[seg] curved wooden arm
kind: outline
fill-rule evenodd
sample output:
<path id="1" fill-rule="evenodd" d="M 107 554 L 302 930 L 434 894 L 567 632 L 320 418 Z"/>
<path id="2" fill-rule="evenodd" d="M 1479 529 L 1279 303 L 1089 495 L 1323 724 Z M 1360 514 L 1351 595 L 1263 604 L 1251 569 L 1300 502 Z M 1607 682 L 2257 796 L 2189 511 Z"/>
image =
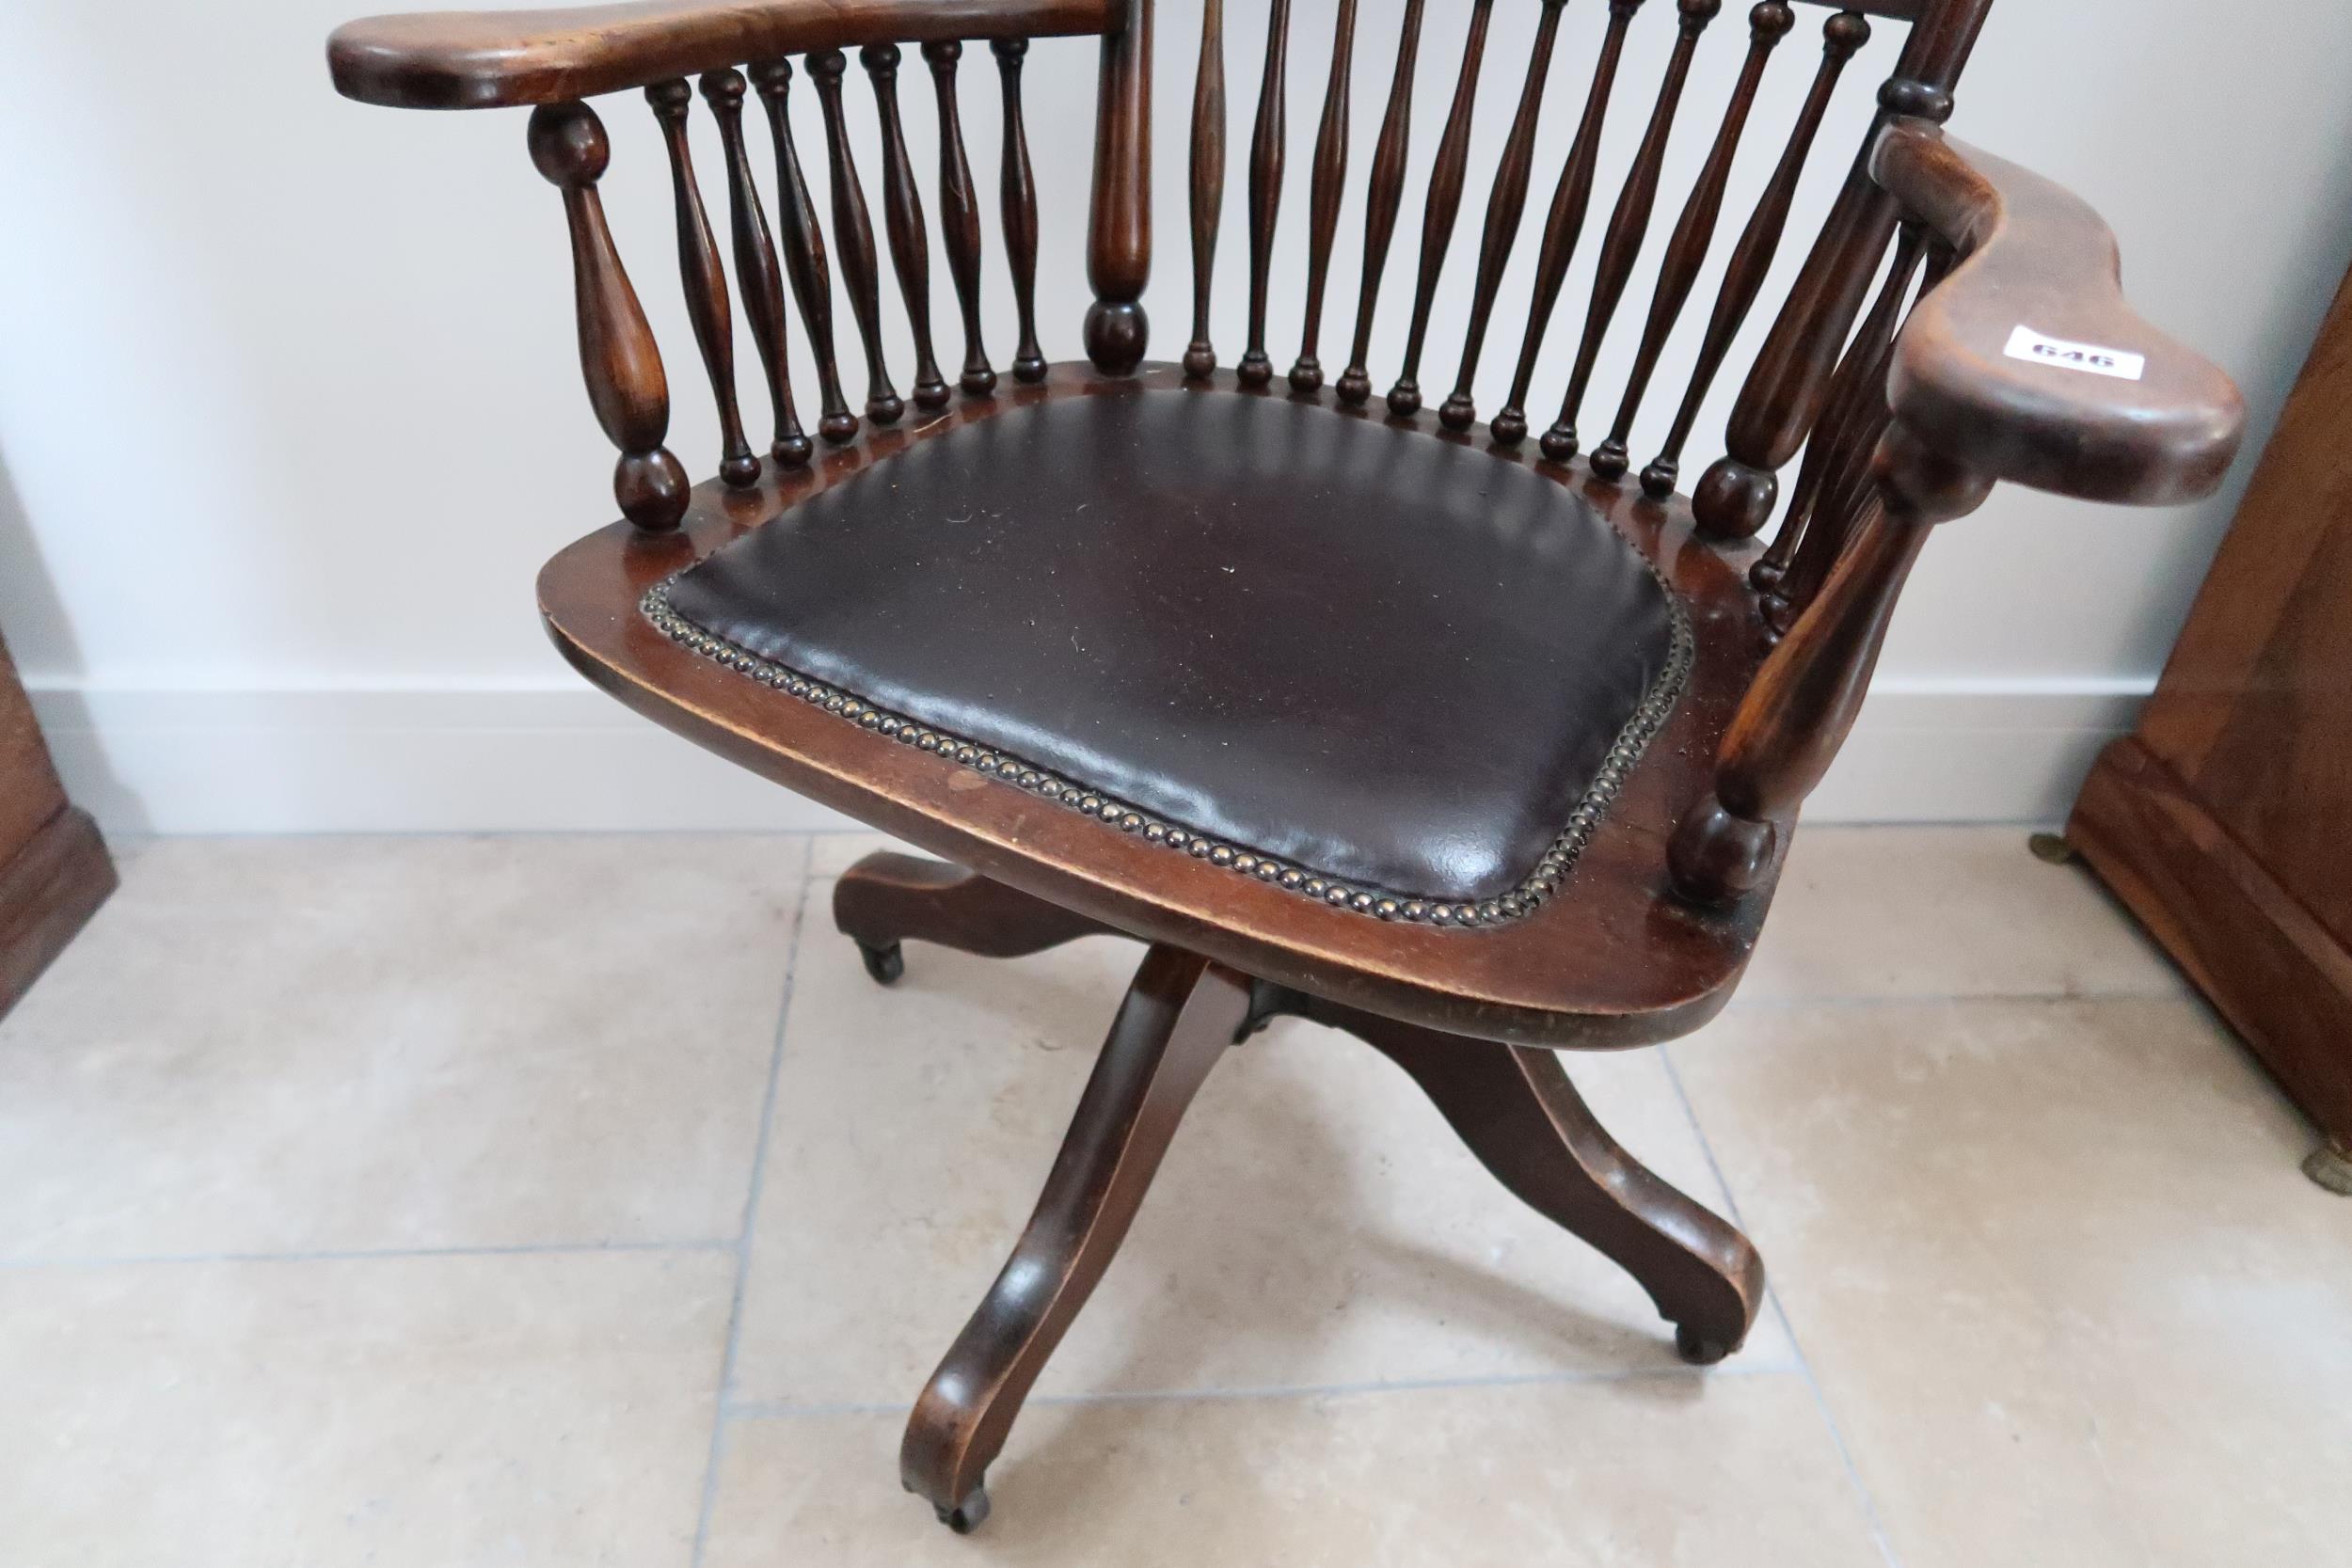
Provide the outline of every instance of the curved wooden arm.
<path id="1" fill-rule="evenodd" d="M 2236 452 L 2245 416 L 2239 392 L 2224 372 L 2136 316 L 2122 295 L 2115 237 L 2088 204 L 2052 182 L 1951 139 L 1922 120 L 1890 122 L 1872 150 L 1871 173 L 1906 211 L 1963 258 L 1944 283 L 1919 301 L 1895 344 L 1887 391 L 1894 420 L 1938 453 L 1981 476 L 2102 501 L 2159 504 L 2196 499 L 2216 487 Z M 2017 329 L 2090 351 L 2080 359 L 2062 347 L 2034 359 Z M 2101 358 L 2137 378 L 2078 367 Z"/>
<path id="2" fill-rule="evenodd" d="M 554 9 L 389 15 L 352 22 L 331 35 L 327 53 L 336 88 L 354 100 L 392 107 L 458 109 L 558 103 L 810 50 L 958 40 L 1102 34 L 1120 30 L 1127 8 L 1114 0 L 630 0 L 627 3 Z"/>

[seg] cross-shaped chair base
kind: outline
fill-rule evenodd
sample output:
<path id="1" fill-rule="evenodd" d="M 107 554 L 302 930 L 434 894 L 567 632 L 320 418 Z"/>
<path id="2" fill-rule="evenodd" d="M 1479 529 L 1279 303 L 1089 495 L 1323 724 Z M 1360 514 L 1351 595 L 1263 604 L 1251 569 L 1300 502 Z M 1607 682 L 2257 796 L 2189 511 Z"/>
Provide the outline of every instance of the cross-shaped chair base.
<path id="1" fill-rule="evenodd" d="M 1038 1375 L 1117 1251 L 1189 1102 L 1222 1053 L 1279 1013 L 1305 1017 L 1354 1034 L 1412 1075 L 1478 1159 L 1514 1194 L 1629 1270 L 1676 1328 L 1677 1348 L 1687 1361 L 1710 1364 L 1741 1345 L 1762 1302 L 1763 1264 L 1742 1234 L 1635 1162 L 1593 1117 L 1553 1053 L 1447 1035 L 1273 986 L 1168 944 L 1150 946 L 1116 1018 L 1034 1213 L 1006 1265 L 918 1399 L 901 1448 L 901 1479 L 959 1532 L 975 1528 L 988 1514 L 984 1477 Z M 870 974 L 885 984 L 902 973 L 901 942 L 910 938 L 994 958 L 1027 954 L 1113 928 L 1011 887 L 946 863 L 882 851 L 866 857 L 840 879 L 834 896 L 836 926 L 857 942 Z"/>

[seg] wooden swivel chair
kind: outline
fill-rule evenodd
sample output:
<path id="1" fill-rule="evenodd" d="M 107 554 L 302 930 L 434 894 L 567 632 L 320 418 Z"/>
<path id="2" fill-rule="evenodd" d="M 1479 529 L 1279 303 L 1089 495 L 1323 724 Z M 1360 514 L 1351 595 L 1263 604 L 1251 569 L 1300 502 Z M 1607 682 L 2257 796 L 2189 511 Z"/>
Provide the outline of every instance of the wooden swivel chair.
<path id="1" fill-rule="evenodd" d="M 773 780 L 946 857 L 870 856 L 839 879 L 834 914 L 878 981 L 898 976 L 907 938 L 1009 958 L 1097 932 L 1149 943 L 1025 1234 L 914 1409 L 902 1477 L 959 1529 L 985 1515 L 983 1476 L 1041 1366 L 1114 1253 L 1186 1105 L 1223 1050 L 1279 1012 L 1348 1030 L 1403 1066 L 1504 1186 L 1630 1270 L 1698 1363 L 1738 1349 L 1760 1305 L 1762 1265 L 1744 1237 L 1632 1161 L 1590 1117 L 1553 1053 L 1656 1043 L 1695 1029 L 1724 1005 L 1752 950 L 1799 810 L 1851 726 L 1903 579 L 1929 534 L 2006 481 L 2103 500 L 2164 504 L 2205 494 L 2233 459 L 2242 411 L 2228 379 L 2125 308 L 2111 235 L 2076 198 L 1940 132 L 1991 0 L 1859 0 L 1826 11 L 1808 91 L 1735 242 L 1671 421 L 1644 420 L 1652 375 L 1712 245 L 1756 91 L 1801 8 L 1768 0 L 1713 34 L 1721 0 L 1610 0 L 1548 214 L 1509 397 L 1481 431 L 1470 391 L 1529 193 L 1564 0 L 1504 0 L 1538 12 L 1475 252 L 1470 326 L 1451 392 L 1425 408 L 1421 360 L 1469 180 L 1470 129 L 1496 0 L 1437 8 L 1468 40 L 1427 185 L 1403 366 L 1380 397 L 1365 359 L 1402 203 L 1425 0 L 1406 0 L 1375 142 L 1346 366 L 1326 376 L 1323 319 L 1349 147 L 1357 0 L 1335 0 L 1330 74 L 1309 166 L 1305 317 L 1286 375 L 1269 353 L 1269 271 L 1283 187 L 1290 3 L 1273 0 L 1248 165 L 1246 351 L 1221 370 L 1207 318 L 1226 168 L 1222 0 L 1205 0 L 1189 150 L 1194 323 L 1180 364 L 1149 360 L 1152 0 L 642 0 L 583 10 L 384 17 L 342 28 L 328 50 L 337 87 L 359 101 L 420 109 L 531 105 L 529 150 L 569 219 L 582 365 L 596 416 L 616 448 L 619 520 L 558 553 L 538 585 L 548 629 L 580 673 L 653 720 Z M 590 97 L 642 88 L 668 149 L 686 301 L 723 433 L 716 478 L 695 485 L 668 449 L 665 369 L 598 203 L 610 149 Z M 1034 329 L 1038 216 L 1020 90 L 1030 39 L 1097 37 L 1099 92 L 1088 245 L 1087 363 L 1047 365 Z M 1676 494 L 1696 411 L 1762 290 L 1828 102 L 1874 24 L 1909 29 L 1872 131 L 1740 392 L 1724 456 Z M 1584 458 L 1593 373 L 1649 230 L 1692 59 L 1705 46 L 1746 52 L 1651 289 L 1629 379 Z M 1007 376 L 983 347 L 981 212 L 959 122 L 964 45 L 988 43 L 1004 112 L 1000 222 L 1020 320 Z M 951 387 L 932 346 L 930 232 L 899 103 L 900 43 L 919 43 L 936 98 L 938 219 L 965 349 Z M 693 77 L 723 138 L 731 259 L 774 431 L 755 451 L 738 408 L 728 278 L 690 158 Z M 916 361 L 903 400 L 882 357 L 878 248 L 848 132 L 854 47 L 880 119 L 883 225 Z M 1596 190 L 1605 118 L 1649 117 L 1598 236 L 1593 287 L 1565 378 L 1541 352 Z M 821 119 L 831 234 L 802 169 L 792 98 L 803 72 Z M 1662 83 L 1619 90 L 1621 45 L 1641 25 L 1677 30 Z M 832 267 L 840 268 L 867 378 L 861 420 L 838 372 Z M 787 371 L 787 291 L 818 369 L 816 439 L 802 425 Z M 1770 548 L 1753 543 L 1801 446 L 1806 454 Z M 755 115 L 772 138 L 777 181 L 764 190 L 745 148 Z M 1531 441 L 1530 397 L 1565 391 L 1558 418 Z"/>

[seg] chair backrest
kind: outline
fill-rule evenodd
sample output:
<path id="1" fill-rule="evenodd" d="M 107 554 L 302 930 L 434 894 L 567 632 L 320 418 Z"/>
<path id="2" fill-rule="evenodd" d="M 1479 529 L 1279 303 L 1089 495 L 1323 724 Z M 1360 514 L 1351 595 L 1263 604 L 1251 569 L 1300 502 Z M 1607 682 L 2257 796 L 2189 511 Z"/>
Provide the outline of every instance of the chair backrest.
<path id="1" fill-rule="evenodd" d="M 1135 369 L 1150 343 L 1141 297 L 1151 266 L 1152 0 L 837 0 L 824 7 L 657 1 L 594 13 L 504 13 L 380 18 L 342 29 L 329 48 L 338 84 L 350 97 L 404 106 L 535 105 L 530 142 L 538 167 L 563 190 L 575 249 L 585 373 L 598 419 L 622 453 L 614 485 L 625 514 L 644 527 L 672 527 L 686 506 L 686 472 L 663 447 L 668 405 L 660 357 L 596 198 L 608 141 L 588 96 L 642 87 L 668 148 L 689 314 L 721 416 L 723 478 L 749 486 L 760 472 L 737 401 L 727 268 L 702 198 L 686 132 L 698 88 L 720 130 L 734 280 L 773 415 L 769 455 L 787 465 L 810 455 L 787 370 L 787 291 L 818 370 L 816 436 L 845 443 L 860 429 L 839 370 L 831 269 L 839 266 L 866 370 L 864 418 L 887 424 L 906 406 L 884 361 L 879 249 L 849 127 L 847 49 L 855 47 L 881 130 L 882 225 L 914 349 L 910 398 L 929 409 L 955 396 L 939 366 L 930 317 L 930 234 L 898 98 L 906 43 L 918 43 L 936 102 L 938 224 L 962 326 L 961 393 L 986 396 L 995 384 L 981 325 L 981 202 L 963 141 L 959 74 L 966 42 L 990 46 L 1005 120 L 997 203 L 1019 325 L 1012 375 L 1043 375 L 1036 325 L 1038 198 L 1022 104 L 1023 69 L 1031 37 L 1099 35 L 1100 82 L 1088 248 L 1089 358 L 1112 374 Z M 1693 497 L 1703 529 L 1720 537 L 1753 533 L 1772 508 L 1774 476 L 1827 412 L 1852 438 L 1815 443 L 1768 575 L 1800 596 L 1823 570 L 1797 569 L 1796 546 L 1811 517 L 1835 514 L 1871 448 L 1865 373 L 1898 326 L 1924 247 L 1907 242 L 1834 388 L 1833 372 L 1898 226 L 1895 206 L 1867 177 L 1865 147 L 1737 403 L 1727 448 Z M 1489 427 L 1504 447 L 1522 442 L 1559 297 L 1604 178 L 1600 153 L 1608 117 L 1647 108 L 1646 125 L 1608 212 L 1558 415 L 1540 438 L 1547 458 L 1575 455 L 1596 369 L 1651 229 L 1694 54 L 1720 21 L 1721 0 L 1607 0 L 1607 24 L 1553 187 L 1509 393 Z M 1733 247 L 1687 383 L 1641 480 L 1656 495 L 1674 488 L 1701 404 L 1763 288 L 1835 88 L 1875 24 L 1909 27 L 1897 72 L 1878 88 L 1883 112 L 1940 120 L 1992 0 L 1804 0 L 1824 14 L 1813 78 Z M 1744 63 L 1671 232 L 1626 383 L 1589 465 L 1605 479 L 1623 476 L 1653 376 L 1715 240 L 1760 84 L 1804 8 L 1766 0 L 1747 11 Z M 1474 422 L 1470 389 L 1539 163 L 1538 135 L 1565 0 L 1508 0 L 1538 11 L 1513 119 L 1487 192 L 1467 333 L 1437 420 L 1458 432 Z M 1426 189 L 1404 359 L 1386 393 L 1393 416 L 1417 416 L 1432 311 L 1470 180 L 1470 130 L 1496 0 L 1438 9 L 1468 35 Z M 1406 0 L 1368 172 L 1362 258 L 1344 367 L 1332 394 L 1363 405 L 1375 389 L 1368 355 L 1406 190 L 1426 0 Z M 1334 243 L 1349 166 L 1359 0 L 1335 0 L 1327 82 L 1310 158 L 1306 302 L 1287 380 L 1299 392 L 1318 390 Z M 1245 388 L 1270 384 L 1268 294 L 1288 148 L 1284 116 L 1293 27 L 1291 0 L 1272 0 L 1248 161 L 1248 321 L 1236 375 Z M 1227 166 L 1223 0 L 1204 0 L 1188 153 L 1194 319 L 1184 364 L 1197 377 L 1214 372 L 1209 308 Z M 831 243 L 793 132 L 795 80 L 806 80 L 822 127 Z M 1676 40 L 1654 94 L 1619 79 L 1627 40 L 1641 26 L 1673 27 Z M 750 116 L 764 117 L 778 172 L 771 209 L 746 146 Z"/>

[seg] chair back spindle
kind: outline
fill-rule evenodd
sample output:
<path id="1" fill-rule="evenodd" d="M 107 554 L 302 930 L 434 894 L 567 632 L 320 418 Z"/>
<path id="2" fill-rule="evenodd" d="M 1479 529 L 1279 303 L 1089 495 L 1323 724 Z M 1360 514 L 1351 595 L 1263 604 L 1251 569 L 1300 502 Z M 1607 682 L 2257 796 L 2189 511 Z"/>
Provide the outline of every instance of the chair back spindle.
<path id="1" fill-rule="evenodd" d="M 1870 177 L 1867 154 L 1880 125 L 1896 114 L 1941 124 L 1953 112 L 1952 89 L 1964 67 L 1994 0 L 1927 0 L 1917 10 L 1894 76 L 1881 86 L 1879 118 L 1742 387 L 1726 433 L 1726 454 L 1711 465 L 1692 493 L 1692 510 L 1702 534 L 1720 539 L 1751 537 L 1768 520 L 1777 495 L 1777 473 L 1807 437 L 1821 411 L 1838 355 L 1898 226 L 1896 203 Z"/>
<path id="2" fill-rule="evenodd" d="M 1733 253 L 1695 360 L 1693 372 L 1663 447 L 1640 476 L 1645 493 L 1661 500 L 1673 492 L 1679 479 L 1681 454 L 1695 424 L 1700 404 L 1711 388 L 1734 337 L 1743 325 L 1775 258 L 1798 184 L 1831 97 L 1847 62 L 1871 37 L 1869 21 L 1858 11 L 1835 12 L 1824 24 L 1822 58 L 1784 151 Z"/>
<path id="3" fill-rule="evenodd" d="M 888 376 L 881 333 L 878 258 L 868 211 L 850 144 L 842 83 L 848 62 L 841 49 L 813 52 L 805 61 L 819 101 L 826 135 L 829 182 L 834 239 L 867 367 L 866 418 L 879 425 L 894 424 L 903 414 L 904 404 Z"/>
<path id="4" fill-rule="evenodd" d="M 1320 389 L 1324 377 L 1318 351 L 1329 257 L 1336 234 L 1347 158 L 1351 76 L 1358 0 L 1338 0 L 1330 68 L 1313 151 L 1310 200 L 1309 266 L 1300 350 L 1286 378 L 1295 391 L 1311 394 Z"/>
<path id="5" fill-rule="evenodd" d="M 1522 215 L 1531 175 L 1543 96 L 1565 0 L 1544 0 L 1518 105 L 1500 161 L 1483 233 L 1470 320 L 1455 385 L 1438 413 L 1442 425 L 1456 432 L 1467 431 L 1476 418 L 1470 385 L 1483 346 L 1488 320 Z"/>
<path id="6" fill-rule="evenodd" d="M 1245 351 L 1236 367 L 1237 379 L 1244 388 L 1263 388 L 1272 380 L 1272 369 L 1265 346 L 1267 294 L 1273 241 L 1278 220 L 1285 159 L 1287 62 L 1290 0 L 1274 0 L 1269 11 L 1268 36 L 1257 114 L 1253 130 L 1248 182 L 1250 274 L 1248 337 Z"/>
<path id="7" fill-rule="evenodd" d="M 1460 72 L 1432 170 L 1422 229 L 1419 273 L 1401 374 L 1386 397 L 1391 413 L 1401 418 L 1413 416 L 1422 406 L 1419 369 L 1436 291 L 1459 211 L 1467 170 L 1472 117 L 1494 0 L 1473 0 Z"/>
<path id="8" fill-rule="evenodd" d="M 1028 45 L 1026 39 L 1001 39 L 991 41 L 999 71 L 1004 124 L 1000 182 L 1001 220 L 1015 298 L 1019 338 L 1010 369 L 1017 381 L 1033 382 L 1043 379 L 1047 366 L 1036 334 L 1035 280 L 1039 229 L 1034 179 L 1026 137 L 1021 77 Z"/>
<path id="9" fill-rule="evenodd" d="M 792 66 L 780 56 L 754 67 L 752 77 L 769 117 L 779 182 L 778 221 L 783 233 L 786 272 L 817 363 L 821 403 L 819 435 L 831 444 L 844 444 L 856 436 L 860 422 L 848 406 L 839 375 L 833 325 L 831 273 L 821 230 L 798 156 L 788 114 Z"/>
<path id="10" fill-rule="evenodd" d="M 596 187 L 610 162 L 610 143 L 598 116 L 582 102 L 541 105 L 532 115 L 527 138 L 534 166 L 563 196 L 574 264 L 575 296 L 582 370 L 592 406 L 602 430 L 621 453 L 614 473 L 614 494 L 624 516 L 646 532 L 675 530 L 689 505 L 691 485 L 683 467 L 664 445 L 669 413 L 666 379 L 658 345 L 612 241 Z"/>
<path id="11" fill-rule="evenodd" d="M 1737 151 L 1766 65 L 1774 47 L 1795 24 L 1792 9 L 1781 0 L 1763 0 L 1751 10 L 1751 46 L 1713 144 L 1671 237 L 1636 356 L 1609 436 L 1591 453 L 1592 471 L 1613 482 L 1626 473 L 1631 426 L 1666 341 L 1676 325 L 1710 246 Z"/>
<path id="12" fill-rule="evenodd" d="M 691 324 L 712 389 L 723 437 L 719 475 L 728 486 L 741 490 L 756 484 L 762 468 L 743 432 L 734 376 L 732 325 L 725 275 L 694 175 L 686 129 L 694 93 L 684 78 L 674 78 L 647 87 L 645 94 L 660 126 L 672 173 L 681 278 Z"/>
<path id="13" fill-rule="evenodd" d="M 1369 402 L 1372 385 L 1367 365 L 1376 299 L 1401 205 L 1409 139 L 1410 107 L 1426 0 L 1406 0 L 1396 62 L 1372 166 L 1366 210 L 1366 232 L 1357 316 L 1349 363 L 1334 388 L 1343 404 L 1359 406 Z"/>
<path id="14" fill-rule="evenodd" d="M 1721 0 L 1677 0 L 1679 29 L 1648 124 L 1603 239 L 1583 332 L 1559 416 L 1541 440 L 1545 456 L 1563 463 L 1578 451 L 1577 419 L 1601 347 L 1645 239 L 1655 204 L 1665 154 L 1698 39 L 1721 9 Z"/>
<path id="15" fill-rule="evenodd" d="M 918 409 L 932 410 L 945 406 L 951 395 L 937 363 L 931 332 L 930 308 L 929 239 L 896 92 L 901 53 L 895 43 L 862 47 L 859 57 L 874 91 L 882 147 L 885 232 L 914 341 L 917 367 L 910 396 Z"/>
<path id="16" fill-rule="evenodd" d="M 1215 370 L 1216 355 L 1209 337 L 1212 287 L 1225 175 L 1225 96 L 1222 29 L 1222 0 L 1205 0 L 1193 103 L 1189 164 L 1189 208 L 1194 291 L 1192 336 L 1182 360 L 1187 376 L 1205 380 Z"/>
<path id="17" fill-rule="evenodd" d="M 721 134 L 728 178 L 731 239 L 746 318 L 770 393 L 775 429 L 770 451 L 778 463 L 793 465 L 806 462 L 813 448 L 798 420 L 789 384 L 782 283 L 775 248 L 745 148 L 741 117 L 747 84 L 741 73 L 729 69 L 707 73 L 700 84 Z"/>
<path id="18" fill-rule="evenodd" d="M 979 211 L 961 125 L 957 80 L 962 44 L 955 40 L 936 40 L 923 45 L 923 54 L 933 77 L 939 130 L 941 226 L 950 275 L 957 295 L 964 338 L 964 359 L 958 385 L 967 395 L 983 396 L 993 392 L 996 379 L 984 349 L 980 298 L 982 245 Z"/>
<path id="19" fill-rule="evenodd" d="M 1534 288 L 1521 350 L 1506 403 L 1490 425 L 1490 433 L 1500 444 L 1515 447 L 1527 435 L 1525 405 L 1540 349 L 1587 214 L 1597 169 L 1599 143 L 1629 25 L 1644 0 L 1611 0 L 1610 17 L 1581 118 L 1549 209 L 1539 251 Z"/>
<path id="20" fill-rule="evenodd" d="M 1090 362 L 1104 374 L 1126 375 L 1141 365 L 1148 348 L 1149 322 L 1140 299 L 1149 279 L 1151 254 L 1151 85 L 1153 9 L 1151 0 L 1117 0 L 1116 29 L 1103 34 L 1099 53 L 1095 155 L 1088 236 L 1088 277 L 1094 298 L 1085 317 L 1084 339 Z"/>

